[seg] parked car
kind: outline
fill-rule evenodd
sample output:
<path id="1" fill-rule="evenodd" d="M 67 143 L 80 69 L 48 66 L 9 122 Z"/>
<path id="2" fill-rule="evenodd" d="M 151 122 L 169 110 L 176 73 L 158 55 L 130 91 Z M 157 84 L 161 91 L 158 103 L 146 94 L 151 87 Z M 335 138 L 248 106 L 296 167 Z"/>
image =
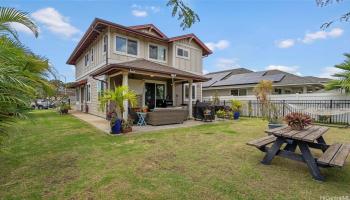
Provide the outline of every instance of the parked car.
<path id="1" fill-rule="evenodd" d="M 46 99 L 37 99 L 35 103 L 35 107 L 38 109 L 48 109 L 50 106 L 50 102 Z"/>

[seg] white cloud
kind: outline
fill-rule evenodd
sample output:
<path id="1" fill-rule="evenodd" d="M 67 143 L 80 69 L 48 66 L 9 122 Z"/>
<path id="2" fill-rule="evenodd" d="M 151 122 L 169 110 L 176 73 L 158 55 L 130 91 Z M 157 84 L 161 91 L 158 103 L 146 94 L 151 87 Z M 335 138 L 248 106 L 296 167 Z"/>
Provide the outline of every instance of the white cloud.
<path id="1" fill-rule="evenodd" d="M 47 29 L 56 34 L 67 38 L 71 38 L 73 36 L 82 33 L 79 29 L 74 26 L 70 24 L 68 17 L 64 16 L 55 9 L 51 7 L 47 7 L 39 10 L 31 14 L 32 18 L 36 21 L 42 23 Z"/>
<path id="2" fill-rule="evenodd" d="M 275 65 L 270 65 L 268 66 L 264 69 L 269 70 L 275 70 L 273 69 L 279 70 L 290 73 L 300 76 L 303 75 L 298 71 L 299 67 L 297 66 L 291 66 Z"/>
<path id="3" fill-rule="evenodd" d="M 230 46 L 230 42 L 226 40 L 219 40 L 219 41 L 215 43 L 216 42 L 208 42 L 204 44 L 209 48 L 209 49 L 213 51 L 217 49 L 220 50 L 222 50 L 228 48 Z"/>
<path id="4" fill-rule="evenodd" d="M 306 33 L 302 39 L 289 39 L 278 41 L 276 42 L 276 46 L 279 48 L 289 48 L 295 45 L 297 42 L 300 43 L 308 44 L 312 43 L 317 40 L 322 40 L 332 38 L 336 38 L 342 36 L 344 32 L 344 30 L 340 28 L 334 28 L 329 31 L 319 31 Z"/>
<path id="5" fill-rule="evenodd" d="M 208 74 L 210 72 L 208 71 L 209 70 L 203 69 L 202 73 L 204 74 Z"/>
<path id="6" fill-rule="evenodd" d="M 148 15 L 147 11 L 143 10 L 139 10 L 135 9 L 136 10 L 132 10 L 132 15 L 134 15 L 136 17 L 147 17 Z"/>
<path id="7" fill-rule="evenodd" d="M 276 43 L 277 47 L 282 48 L 289 48 L 295 45 L 295 40 L 293 39 L 288 39 L 284 40 L 281 41 L 277 42 Z"/>
<path id="8" fill-rule="evenodd" d="M 34 35 L 32 31 L 27 27 L 24 25 L 20 23 L 15 22 L 11 22 L 13 23 L 10 23 L 10 26 L 13 28 L 18 32 L 20 32 L 31 35 Z"/>
<path id="9" fill-rule="evenodd" d="M 333 79 L 335 78 L 331 75 L 333 75 L 342 71 L 343 70 L 333 67 L 326 67 L 322 69 L 320 74 L 317 76 L 324 78 L 333 78 Z"/>
<path id="10" fill-rule="evenodd" d="M 237 60 L 239 59 L 231 59 L 223 58 L 219 58 L 217 61 L 215 66 L 221 70 L 230 69 L 235 67 L 239 67 L 238 63 L 237 65 Z"/>
<path id="11" fill-rule="evenodd" d="M 158 13 L 160 11 L 160 7 L 154 6 L 143 6 L 136 4 L 134 4 L 130 7 L 133 8 L 131 12 L 132 14 L 133 15 L 137 17 L 147 17 L 149 14 L 149 12 L 156 13 Z"/>
<path id="12" fill-rule="evenodd" d="M 343 34 L 344 30 L 340 28 L 333 28 L 333 29 L 327 32 L 328 31 L 319 31 L 310 33 L 306 33 L 304 37 L 301 41 L 306 44 L 314 42 L 316 40 L 318 40 L 330 38 L 335 38 L 339 37 Z"/>

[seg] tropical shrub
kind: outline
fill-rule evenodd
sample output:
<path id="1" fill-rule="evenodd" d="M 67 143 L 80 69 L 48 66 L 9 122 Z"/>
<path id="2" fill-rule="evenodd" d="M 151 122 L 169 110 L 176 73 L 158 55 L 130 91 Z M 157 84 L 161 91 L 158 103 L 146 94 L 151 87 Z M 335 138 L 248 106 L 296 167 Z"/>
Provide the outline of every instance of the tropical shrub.
<path id="1" fill-rule="evenodd" d="M 226 113 L 224 110 L 218 110 L 216 113 L 217 117 L 220 118 L 224 118 Z"/>
<path id="2" fill-rule="evenodd" d="M 232 101 L 231 99 L 231 108 L 233 112 L 241 112 L 241 110 L 243 106 L 242 102 L 238 100 L 233 99 Z"/>
<path id="3" fill-rule="evenodd" d="M 114 103 L 115 107 L 114 111 L 116 115 L 111 117 L 113 118 L 111 119 L 116 119 L 120 118 L 120 117 L 126 108 L 124 108 L 124 101 L 128 101 L 131 105 L 132 108 L 136 105 L 137 101 L 135 92 L 131 90 L 126 86 L 120 86 L 118 87 L 117 87 L 113 90 L 108 90 L 103 93 L 100 98 L 100 108 L 103 112 L 108 103 L 110 102 Z M 112 122 L 111 126 L 114 123 Z"/>
<path id="4" fill-rule="evenodd" d="M 272 90 L 272 81 L 266 80 L 261 80 L 254 88 L 254 92 L 257 99 L 260 104 L 260 109 L 262 116 L 264 119 L 268 119 L 269 112 L 268 108 L 270 103 L 269 95 L 271 94 Z"/>

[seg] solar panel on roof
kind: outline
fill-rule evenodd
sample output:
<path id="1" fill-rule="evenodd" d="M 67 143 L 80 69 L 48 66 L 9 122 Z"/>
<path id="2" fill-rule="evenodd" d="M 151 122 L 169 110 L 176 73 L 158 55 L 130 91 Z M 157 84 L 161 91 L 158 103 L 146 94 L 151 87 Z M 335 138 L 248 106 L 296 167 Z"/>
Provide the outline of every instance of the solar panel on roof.
<path id="1" fill-rule="evenodd" d="M 225 73 L 209 74 L 205 76 L 212 79 L 208 81 L 203 83 L 203 87 L 208 87 L 227 76 L 230 72 L 223 72 Z"/>
<path id="2" fill-rule="evenodd" d="M 264 72 L 255 72 L 257 73 L 242 74 L 234 75 L 225 80 L 219 81 L 211 85 L 213 86 L 217 86 L 234 85 L 253 84 L 259 83 L 260 81 L 265 80 L 269 80 L 273 82 L 278 82 L 282 80 L 285 75 L 286 74 L 278 74 L 262 76 L 266 73 Z"/>

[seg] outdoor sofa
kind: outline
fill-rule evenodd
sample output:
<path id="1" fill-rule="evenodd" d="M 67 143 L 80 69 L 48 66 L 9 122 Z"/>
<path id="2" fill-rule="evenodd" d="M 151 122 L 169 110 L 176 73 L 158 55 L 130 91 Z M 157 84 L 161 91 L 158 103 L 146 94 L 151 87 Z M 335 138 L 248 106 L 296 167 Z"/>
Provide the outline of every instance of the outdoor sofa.
<path id="1" fill-rule="evenodd" d="M 174 124 L 178 124 L 182 123 L 187 119 L 188 115 L 188 110 L 184 108 L 180 107 L 171 107 L 167 108 L 159 108 L 153 109 L 153 111 L 147 113 L 146 122 L 150 125 L 161 125 Z"/>

